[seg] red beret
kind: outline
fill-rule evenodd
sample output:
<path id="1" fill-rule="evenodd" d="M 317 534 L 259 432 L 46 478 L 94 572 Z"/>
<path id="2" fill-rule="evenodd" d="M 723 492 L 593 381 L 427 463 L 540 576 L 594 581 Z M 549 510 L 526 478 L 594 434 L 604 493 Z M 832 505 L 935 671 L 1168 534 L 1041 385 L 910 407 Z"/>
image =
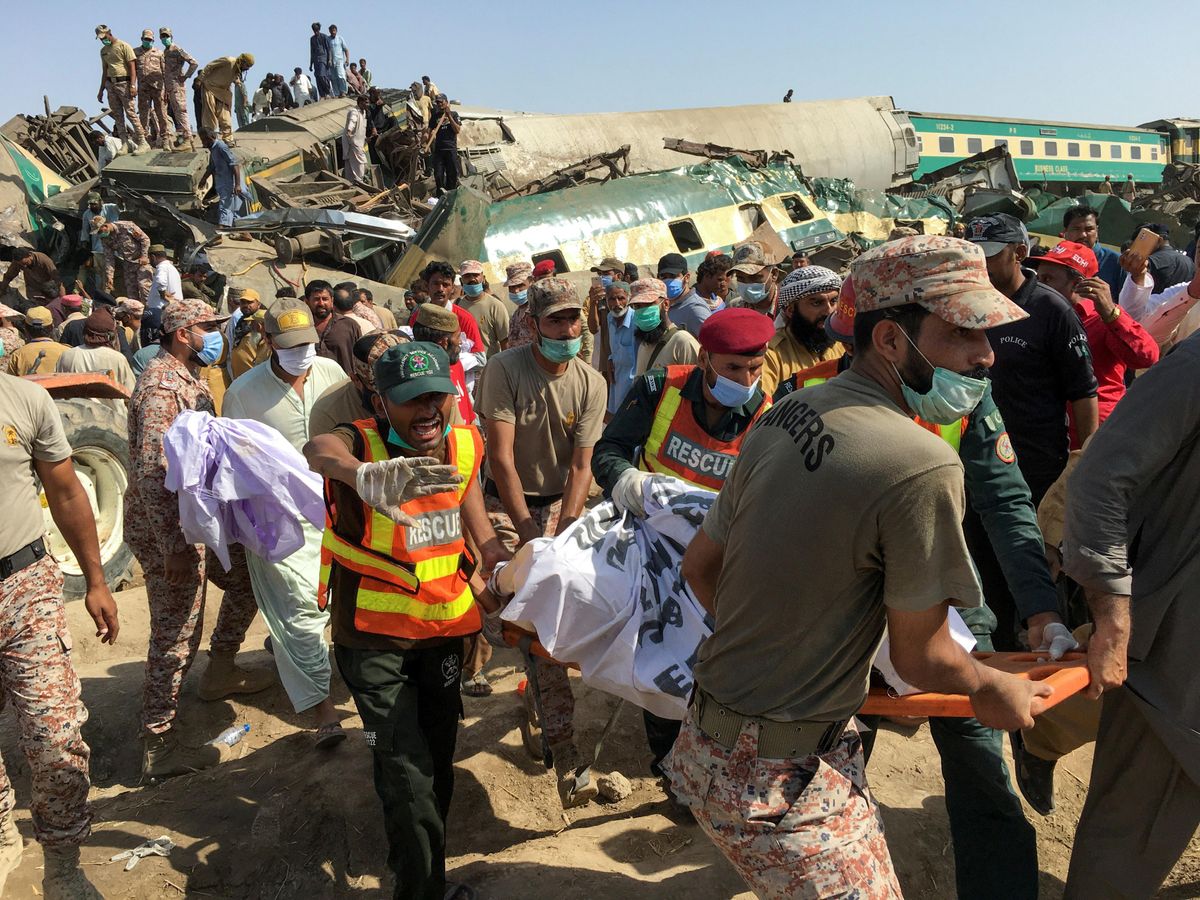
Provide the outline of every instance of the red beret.
<path id="1" fill-rule="evenodd" d="M 701 347 L 710 353 L 751 356 L 762 353 L 775 332 L 772 318 L 747 308 L 725 308 L 709 316 L 701 327 L 698 338 Z"/>
<path id="2" fill-rule="evenodd" d="M 532 270 L 532 277 L 539 278 L 545 275 L 550 275 L 555 273 L 556 269 L 554 260 L 547 259 L 538 263 Z"/>

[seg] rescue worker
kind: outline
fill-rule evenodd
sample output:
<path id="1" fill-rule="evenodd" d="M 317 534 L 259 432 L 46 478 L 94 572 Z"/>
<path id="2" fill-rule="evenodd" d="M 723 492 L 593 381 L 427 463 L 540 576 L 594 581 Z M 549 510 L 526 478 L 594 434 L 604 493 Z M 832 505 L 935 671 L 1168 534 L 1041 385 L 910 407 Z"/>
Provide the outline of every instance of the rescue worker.
<path id="1" fill-rule="evenodd" d="M 105 292 L 112 294 L 116 264 L 120 263 L 125 295 L 144 304 L 148 300 L 154 273 L 148 256 L 151 240 L 141 228 L 132 221 L 124 220 L 109 222 L 101 216 L 95 216 L 92 221 L 93 232 L 100 237 L 104 253 L 103 283 Z"/>
<path id="2" fill-rule="evenodd" d="M 201 127 L 210 130 L 229 146 L 232 133 L 231 114 L 233 104 L 233 83 L 242 81 L 243 75 L 254 63 L 253 54 L 243 53 L 237 56 L 220 57 L 207 64 L 196 76 L 195 84 L 199 87 L 203 111 Z"/>
<path id="3" fill-rule="evenodd" d="M 174 137 L 174 131 L 166 111 L 164 55 L 154 44 L 154 32 L 146 28 L 142 33 L 140 46 L 134 49 L 138 79 L 138 109 L 141 122 L 150 139 L 151 146 L 160 149 L 169 148 Z"/>
<path id="4" fill-rule="evenodd" d="M 20 376 L 35 374 L 47 374 L 55 371 L 59 358 L 70 348 L 66 345 L 58 342 L 54 339 L 53 317 L 50 310 L 42 306 L 29 308 L 24 315 L 24 327 L 27 340 L 26 344 L 9 356 L 7 370 L 10 374 Z"/>
<path id="5" fill-rule="evenodd" d="M 63 575 L 46 547 L 41 492 L 56 524 L 82 571 L 86 582 L 85 608 L 93 620 L 102 643 L 115 644 L 119 631 L 117 607 L 105 580 L 92 506 L 76 474 L 58 410 L 46 389 L 26 379 L 0 374 L 0 473 L 5 489 L 5 515 L 0 522 L 0 680 L 6 702 L 14 709 L 31 780 L 29 795 L 34 837 L 43 846 L 44 866 L 41 895 L 48 900 L 88 900 L 101 897 L 79 868 L 79 847 L 90 833 L 88 747 L 80 733 L 88 715 L 81 698 L 81 686 L 70 657 L 70 642 L 62 594 Z M 0 762 L 0 895 L 9 874 L 18 866 L 24 843 L 13 819 L 16 796 L 4 766 Z"/>
<path id="6" fill-rule="evenodd" d="M 962 241 L 942 236 L 917 236 L 884 244 L 860 256 L 852 266 L 858 305 L 855 318 L 856 356 L 849 372 L 777 403 L 759 421 L 742 446 L 737 463 L 684 556 L 682 575 L 716 623 L 695 664 L 696 698 L 665 767 L 676 797 L 691 807 L 700 825 L 759 896 L 805 896 L 825 892 L 894 898 L 901 894 L 867 782 L 854 715 L 865 699 L 870 664 L 887 625 L 892 660 L 902 678 L 927 690 L 968 694 L 983 724 L 1004 728 L 1031 723 L 1049 689 L 982 666 L 951 641 L 946 622 L 946 605 L 979 606 L 983 597 L 963 537 L 963 466 L 947 445 L 910 421 L 917 408 L 953 406 L 963 398 L 945 387 L 993 358 L 983 326 L 998 325 L 1025 314 L 989 285 L 983 252 Z M 823 523 L 797 544 L 794 528 L 815 521 Z M 770 842 L 762 840 L 761 821 L 771 822 Z M 929 368 L 947 373 L 935 382 Z"/>
<path id="7" fill-rule="evenodd" d="M 972 719 L 930 718 L 930 730 L 941 759 L 954 856 L 958 897 L 1036 898 L 1038 882 L 1036 837 L 1013 790 L 1002 751 L 1003 734 Z M 1070 635 L 1059 614 L 1057 594 L 1045 560 L 1042 537 L 1028 487 L 1020 470 L 987 381 L 978 402 L 970 412 L 948 423 L 932 421 L 949 419 L 955 410 L 926 410 L 929 419 L 915 418 L 916 423 L 942 438 L 958 455 L 963 466 L 967 499 L 982 523 L 1014 598 L 1018 598 L 1018 614 L 1028 630 L 1030 647 L 1048 651 L 1054 639 Z M 853 357 L 855 296 L 851 278 L 843 284 L 838 306 L 824 325 L 829 335 L 847 348 L 846 355 L 797 374 L 782 385 L 775 398 L 778 402 L 798 386 L 812 387 L 847 369 Z M 996 617 L 986 604 L 958 612 L 975 637 L 978 651 L 992 652 Z M 869 760 L 876 732 L 864 736 L 864 756 Z M 1014 736 L 1014 754 L 1020 742 Z"/>
<path id="8" fill-rule="evenodd" d="M 374 364 L 373 417 L 338 426 L 332 433 L 314 437 L 303 448 L 311 467 L 326 478 L 327 524 L 322 545 L 321 603 L 330 602 L 337 667 L 355 699 L 374 758 L 374 785 L 382 803 L 396 900 L 439 900 L 475 896 L 469 888 L 445 885 L 445 831 L 453 784 L 453 755 L 462 705 L 459 682 L 464 637 L 479 631 L 482 624 L 476 597 L 487 612 L 496 610 L 467 550 L 463 528 L 483 551 L 485 570 L 506 557 L 487 518 L 478 477 L 484 446 L 474 426 L 450 424 L 456 396 L 444 350 L 431 344 L 413 342 L 389 348 Z"/>
<path id="9" fill-rule="evenodd" d="M 844 352 L 840 343 L 828 336 L 824 327 L 838 300 L 842 279 L 832 270 L 819 266 L 806 266 L 792 270 L 786 277 L 779 290 L 780 310 L 784 323 L 775 333 L 768 348 L 763 369 L 763 390 L 768 396 L 773 395 L 780 382 L 798 371 L 809 368 L 827 359 L 839 357 Z"/>
<path id="10" fill-rule="evenodd" d="M 104 102 L 104 94 L 108 94 L 108 106 L 113 117 L 115 135 L 134 153 L 148 152 L 150 148 L 135 103 L 138 93 L 138 74 L 135 55 L 132 48 L 128 43 L 114 37 L 108 26 L 102 24 L 95 27 L 96 38 L 102 42 L 100 56 L 102 67 L 100 87 L 97 94 L 97 102 Z"/>
<path id="11" fill-rule="evenodd" d="M 164 26 L 159 29 L 159 36 L 163 45 L 164 93 L 170 113 L 177 127 L 176 138 L 173 149 L 181 150 L 193 148 L 193 135 L 187 103 L 186 84 L 199 68 L 198 62 L 180 46 L 175 42 L 170 28 Z"/>
<path id="12" fill-rule="evenodd" d="M 112 223 L 120 219 L 120 212 L 116 203 L 104 202 L 100 191 L 90 191 L 87 196 L 86 206 L 81 215 L 80 243 L 86 247 L 90 253 L 90 269 L 88 277 L 88 284 L 91 290 L 103 290 L 104 252 L 99 235 L 94 232 L 92 224 L 95 217 L 99 216 Z"/>
<path id="13" fill-rule="evenodd" d="M 723 309 L 710 315 L 699 328 L 699 364 L 658 367 L 636 380 L 596 446 L 592 462 L 593 476 L 619 509 L 644 517 L 643 486 L 652 473 L 672 476 L 697 486 L 718 492 L 732 468 L 743 439 L 754 422 L 772 403 L 759 386 L 766 348 L 774 332 L 771 321 L 755 311 L 740 309 Z M 650 768 L 655 775 L 663 775 L 660 765 L 673 744 L 681 723 L 643 711 L 647 739 L 654 756 Z"/>
<path id="14" fill-rule="evenodd" d="M 210 661 L 199 686 L 199 696 L 205 701 L 260 691 L 275 683 L 270 671 L 240 669 L 234 659 L 257 609 L 241 545 L 230 548 L 234 565 L 228 574 L 214 558 L 206 558 L 205 547 L 188 543 L 180 525 L 178 497 L 165 487 L 166 465 L 163 437 L 181 411 L 194 410 L 215 414 L 212 394 L 199 372 L 214 362 L 221 349 L 220 325 L 225 320 L 203 301 L 191 299 L 171 302 L 162 310 L 160 352 L 146 364 L 129 404 L 130 481 L 125 498 L 126 537 L 145 574 L 150 617 L 150 636 L 142 703 L 143 752 L 142 770 L 145 777 L 169 777 L 208 767 L 220 761 L 219 749 L 210 745 L 195 749 L 180 744 L 174 729 L 181 687 L 200 646 L 208 575 L 220 579 L 225 590 L 211 640 Z"/>

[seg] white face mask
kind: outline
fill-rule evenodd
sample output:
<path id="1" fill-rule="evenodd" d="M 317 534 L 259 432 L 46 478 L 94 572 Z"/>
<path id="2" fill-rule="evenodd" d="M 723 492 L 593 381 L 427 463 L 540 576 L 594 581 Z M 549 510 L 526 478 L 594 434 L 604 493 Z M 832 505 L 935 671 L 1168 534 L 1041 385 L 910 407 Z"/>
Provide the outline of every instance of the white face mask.
<path id="1" fill-rule="evenodd" d="M 317 355 L 316 344 L 305 344 L 292 348 L 275 348 L 276 357 L 281 368 L 292 376 L 301 376 L 310 369 Z"/>

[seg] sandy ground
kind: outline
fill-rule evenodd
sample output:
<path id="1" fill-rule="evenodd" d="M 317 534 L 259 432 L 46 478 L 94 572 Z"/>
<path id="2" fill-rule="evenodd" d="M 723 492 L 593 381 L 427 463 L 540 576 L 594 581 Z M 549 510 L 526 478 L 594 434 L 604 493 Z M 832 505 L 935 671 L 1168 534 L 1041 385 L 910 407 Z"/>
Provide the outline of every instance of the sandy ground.
<path id="1" fill-rule="evenodd" d="M 81 856 L 91 879 L 109 898 L 242 897 L 257 898 L 387 896 L 386 849 L 369 757 L 351 699 L 335 675 L 335 696 L 351 738 L 333 753 L 319 753 L 279 686 L 239 702 L 202 703 L 195 695 L 195 683 L 208 658 L 202 653 L 185 686 L 180 731 L 195 744 L 210 739 L 231 724 L 249 722 L 253 728 L 233 759 L 217 769 L 156 784 L 139 784 L 138 716 L 147 628 L 145 593 L 137 588 L 118 595 L 124 627 L 116 648 L 97 646 L 80 603 L 70 605 L 76 662 L 91 717 L 84 732 L 91 749 L 95 829 Z M 484 898 L 712 898 L 751 897 L 736 875 L 693 823 L 673 810 L 646 768 L 648 760 L 639 710 L 625 707 L 598 765 L 630 777 L 635 791 L 621 803 L 591 806 L 565 817 L 559 808 L 552 776 L 527 757 L 518 735 L 517 654 L 503 651 L 490 666 L 497 693 L 486 699 L 465 698 L 467 717 L 460 730 L 448 852 L 451 877 L 473 883 Z M 911 733 L 891 729 L 881 734 L 869 772 L 886 824 L 889 843 L 907 897 L 952 898 L 953 870 L 939 764 L 927 727 Z M 1027 811 L 1038 830 L 1043 898 L 1060 897 L 1091 761 L 1090 747 L 1070 756 L 1058 769 L 1058 813 L 1045 819 Z M 0 749 L 17 790 L 19 827 L 29 844 L 3 895 L 11 898 L 40 897 L 42 853 L 32 838 L 28 809 L 28 772 L 10 710 L 0 720 Z M 1160 897 L 1200 898 L 1200 839 L 1175 869 Z M 613 700 L 576 682 L 583 746 L 597 735 Z M 149 857 L 128 873 L 110 856 L 165 834 L 178 844 L 168 859 Z M 270 667 L 261 620 L 255 620 L 243 664 Z"/>

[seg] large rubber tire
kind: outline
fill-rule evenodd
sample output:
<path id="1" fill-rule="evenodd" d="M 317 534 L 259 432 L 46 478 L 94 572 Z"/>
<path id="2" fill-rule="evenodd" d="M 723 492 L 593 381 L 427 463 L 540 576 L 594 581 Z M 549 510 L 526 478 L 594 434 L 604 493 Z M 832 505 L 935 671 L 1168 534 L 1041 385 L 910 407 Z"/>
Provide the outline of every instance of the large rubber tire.
<path id="1" fill-rule="evenodd" d="M 90 500 L 95 517 L 106 583 L 115 592 L 132 580 L 134 555 L 124 540 L 124 499 L 128 484 L 129 450 L 126 414 L 106 402 L 79 398 L 56 400 L 68 442 L 72 447 L 75 469 Z M 45 508 L 51 551 L 64 573 L 64 596 L 68 599 L 81 598 L 85 593 L 85 582 L 75 558 Z"/>

